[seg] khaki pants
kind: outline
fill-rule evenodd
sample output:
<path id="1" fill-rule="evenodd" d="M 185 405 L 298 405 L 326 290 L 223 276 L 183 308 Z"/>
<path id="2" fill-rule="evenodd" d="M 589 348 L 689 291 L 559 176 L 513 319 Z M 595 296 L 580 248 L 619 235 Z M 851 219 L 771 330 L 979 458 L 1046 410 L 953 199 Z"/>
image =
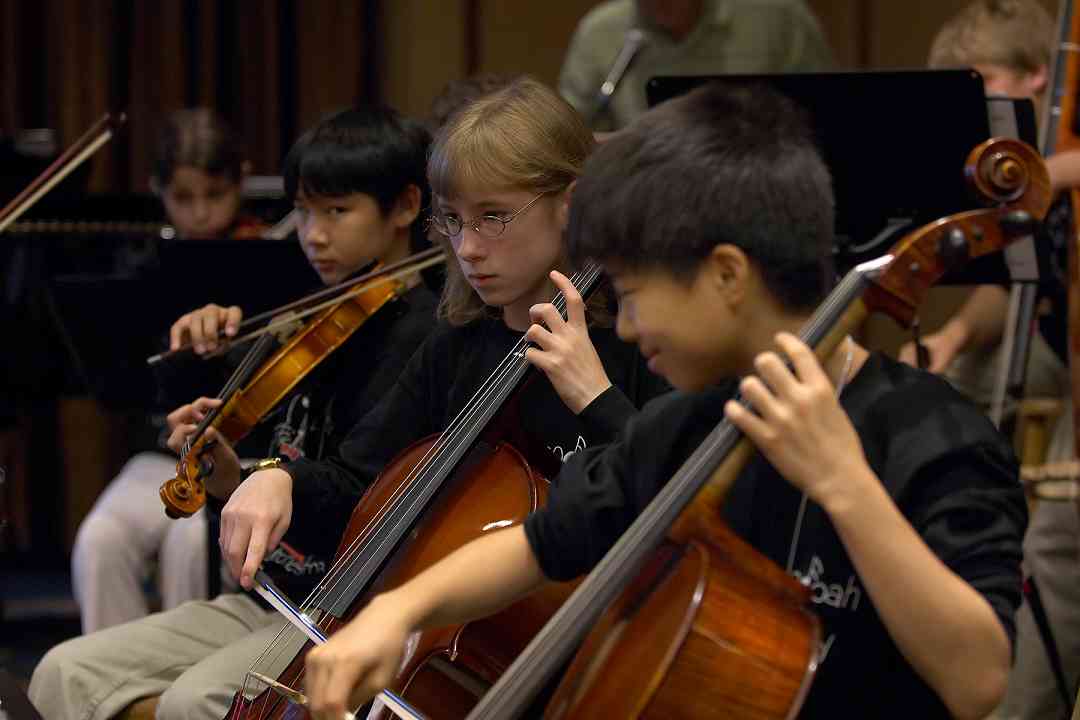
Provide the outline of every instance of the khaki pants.
<path id="1" fill-rule="evenodd" d="M 187 601 L 206 598 L 208 579 L 207 523 L 205 509 L 188 519 L 172 520 L 165 515 L 158 492 L 160 485 L 175 474 L 176 459 L 163 453 L 143 452 L 131 458 L 97 501 L 78 529 L 72 555 L 72 575 L 75 597 L 80 609 L 83 633 L 89 633 L 146 616 L 150 610 L 142 587 L 156 560 L 162 609 L 169 610 Z"/>
<path id="2" fill-rule="evenodd" d="M 274 677 L 285 667 L 304 643 L 301 635 L 286 628 L 289 642 L 274 641 L 286 623 L 275 612 L 263 610 L 254 600 L 243 594 L 229 593 L 210 601 L 193 601 L 171 610 L 60 643 L 46 654 L 33 673 L 29 691 L 30 699 L 46 720 L 107 720 L 138 699 L 161 694 L 157 715 L 158 720 L 222 720 L 247 673 L 258 660 L 259 672 Z M 263 687 L 247 685 L 256 692 Z"/>

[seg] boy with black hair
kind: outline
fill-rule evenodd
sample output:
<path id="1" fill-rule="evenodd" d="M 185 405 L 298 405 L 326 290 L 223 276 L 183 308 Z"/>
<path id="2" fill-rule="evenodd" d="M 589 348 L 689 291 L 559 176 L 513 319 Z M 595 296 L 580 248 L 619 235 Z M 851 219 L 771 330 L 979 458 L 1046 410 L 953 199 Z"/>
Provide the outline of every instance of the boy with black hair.
<path id="1" fill-rule="evenodd" d="M 829 176 L 793 104 L 764 89 L 708 87 L 655 109 L 600 147 L 589 161 L 573 197 L 568 237 L 572 256 L 603 261 L 621 297 L 617 327 L 620 337 L 636 342 L 651 366 L 680 390 L 648 404 L 615 443 L 578 452 L 560 473 L 546 507 L 518 525 L 473 542 L 400 587 L 376 597 L 353 622 L 308 655 L 306 687 L 316 717 L 337 717 L 351 702 L 373 695 L 392 678 L 407 637 L 415 630 L 486 616 L 548 581 L 575 577 L 595 565 L 688 455 L 726 414 L 761 450 L 741 475 L 721 510 L 732 528 L 810 587 L 825 628 L 817 676 L 803 709 L 804 717 L 983 717 L 998 701 L 1008 672 L 1013 616 L 1020 594 L 1020 541 L 1027 518 L 1011 449 L 987 420 L 943 381 L 847 342 L 821 364 L 794 335 L 831 286 L 832 195 Z M 755 415 L 726 400 L 737 385 L 758 410 Z M 776 348 L 790 357 L 794 370 L 787 369 Z"/>
<path id="2" fill-rule="evenodd" d="M 51 649 L 35 670 L 28 695 L 45 718 L 139 716 L 156 711 L 156 717 L 221 719 L 249 667 L 266 649 L 285 624 L 277 614 L 247 593 L 226 592 L 208 601 L 189 602 L 174 609 L 77 638 Z M 425 212 L 431 201 L 425 172 L 430 136 L 421 124 L 385 107 L 363 107 L 333 114 L 299 137 L 284 162 L 285 189 L 299 210 L 298 236 L 305 255 L 325 285 L 335 284 L 371 268 L 377 262 L 392 263 L 408 256 L 412 247 L 426 245 Z M 346 433 L 383 395 L 435 324 L 436 297 L 414 276 L 401 295 L 381 308 L 325 359 L 262 421 L 274 431 L 268 455 L 286 461 L 305 457 L 317 459 L 334 452 Z M 325 576 L 345 525 L 324 517 L 318 522 L 297 522 L 286 537 L 277 536 L 268 548 L 264 568 L 293 598 L 303 598 Z M 181 317 L 170 331 L 173 349 L 190 341 L 200 354 L 217 350 L 219 328 L 233 338 L 243 317 L 240 309 L 210 305 Z M 213 451 L 215 472 L 206 481 L 211 519 L 216 520 L 241 475 L 237 454 L 221 438 Z M 170 447 L 177 452 L 196 425 L 220 400 L 203 397 L 170 413 Z M 164 514 L 159 499 L 143 511 Z"/>

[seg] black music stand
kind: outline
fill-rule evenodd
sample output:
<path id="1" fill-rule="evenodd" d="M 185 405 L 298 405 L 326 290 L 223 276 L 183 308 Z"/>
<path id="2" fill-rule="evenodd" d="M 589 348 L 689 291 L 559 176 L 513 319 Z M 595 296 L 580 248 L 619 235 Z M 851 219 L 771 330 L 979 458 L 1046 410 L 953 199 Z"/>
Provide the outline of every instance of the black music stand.
<path id="1" fill-rule="evenodd" d="M 91 393 L 112 407 L 147 409 L 154 395 L 152 378 L 144 360 L 159 350 L 170 326 L 180 315 L 209 303 L 241 306 L 247 317 L 283 304 L 320 287 L 319 281 L 296 241 L 250 240 L 159 241 L 153 258 L 138 273 L 123 275 L 101 274 L 67 274 L 52 279 L 57 321 L 68 337 L 69 351 Z"/>
<path id="2" fill-rule="evenodd" d="M 650 107 L 708 82 L 770 85 L 806 109 L 824 159 L 833 176 L 836 205 L 836 252 L 838 269 L 842 272 L 858 263 L 884 254 L 902 233 L 939 217 L 978 206 L 964 179 L 963 168 L 969 152 L 991 136 L 982 77 L 972 70 L 908 70 L 890 71 L 663 77 L 653 77 L 645 87 Z M 997 256 L 985 262 L 969 263 L 959 272 L 949 274 L 943 282 L 962 283 L 1008 282 L 1009 276 L 1003 260 Z"/>

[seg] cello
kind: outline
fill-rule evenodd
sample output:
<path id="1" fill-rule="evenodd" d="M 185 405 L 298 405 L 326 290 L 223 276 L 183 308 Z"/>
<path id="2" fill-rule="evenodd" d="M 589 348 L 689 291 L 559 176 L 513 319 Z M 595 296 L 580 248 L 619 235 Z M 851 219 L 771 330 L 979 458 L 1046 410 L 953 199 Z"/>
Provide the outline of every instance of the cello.
<path id="1" fill-rule="evenodd" d="M 530 343 L 522 336 L 441 434 L 417 442 L 393 458 L 357 504 L 327 576 L 299 609 L 322 636 L 329 636 L 354 616 L 380 590 L 400 583 L 471 540 L 487 532 L 520 522 L 546 499 L 547 478 L 559 465 L 550 453 L 534 447 L 520 434 L 518 391 L 538 376 L 523 353 Z M 569 593 L 568 584 L 553 585 L 497 616 L 478 622 L 425 634 L 411 644 L 402 672 L 402 692 L 396 693 L 425 716 L 463 716 Z M 252 666 L 226 717 L 230 719 L 291 717 L 304 711 L 294 699 L 302 687 L 305 657 L 310 641 L 297 651 L 292 645 L 302 632 L 299 628 L 282 633 Z M 570 278 L 583 297 L 588 297 L 600 279 L 600 269 L 591 265 Z M 283 672 L 267 673 L 267 664 L 284 653 L 296 653 Z M 273 684 L 249 699 L 248 684 L 264 686 L 264 676 L 275 677 Z M 565 299 L 560 292 L 552 302 L 565 315 Z"/>
<path id="2" fill-rule="evenodd" d="M 720 519 L 719 508 L 725 493 L 755 450 L 733 425 L 724 419 L 704 440 L 470 714 L 468 720 L 516 718 L 585 639 L 546 710 L 548 718 L 618 717 L 697 718 L 701 717 L 768 718 L 795 717 L 806 695 L 818 662 L 817 625 L 807 610 L 808 590 L 732 534 Z M 928 287 L 953 263 L 1001 249 L 1007 243 L 1026 234 L 1050 206 L 1049 177 L 1035 150 L 1013 140 L 991 140 L 974 149 L 965 168 L 969 180 L 990 208 L 959 213 L 914 230 L 885 256 L 857 267 L 846 276 L 804 326 L 800 337 L 823 358 L 873 310 L 886 312 L 903 325 L 909 325 Z"/>

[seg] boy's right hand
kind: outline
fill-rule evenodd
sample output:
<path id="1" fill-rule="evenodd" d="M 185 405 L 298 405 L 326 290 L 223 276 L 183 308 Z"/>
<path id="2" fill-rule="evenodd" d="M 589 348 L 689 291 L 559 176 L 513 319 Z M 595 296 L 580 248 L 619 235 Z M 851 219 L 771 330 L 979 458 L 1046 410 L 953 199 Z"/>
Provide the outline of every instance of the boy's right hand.
<path id="1" fill-rule="evenodd" d="M 227 499 L 241 482 L 241 467 L 239 459 L 230 443 L 217 432 L 215 428 L 211 427 L 206 430 L 207 439 L 215 442 L 210 452 L 213 463 L 214 471 L 205 481 L 207 491 L 218 498 Z M 167 442 L 168 447 L 178 454 L 182 452 L 185 443 L 209 411 L 220 406 L 223 401 L 213 398 L 201 397 L 192 403 L 180 407 L 168 414 L 167 423 L 171 432 Z"/>
<path id="2" fill-rule="evenodd" d="M 218 336 L 222 328 L 226 340 L 235 336 L 243 316 L 243 310 L 237 306 L 224 307 L 211 303 L 202 308 L 183 315 L 170 327 L 170 349 L 175 351 L 187 343 L 191 344 L 196 354 L 202 355 L 217 350 L 221 341 Z"/>
<path id="3" fill-rule="evenodd" d="M 234 577 L 238 578 L 242 587 L 248 590 L 253 589 L 254 577 L 267 551 L 276 548 L 291 523 L 292 507 L 292 477 L 279 467 L 253 473 L 240 484 L 231 495 L 222 512 L 219 542 L 223 557 Z"/>

